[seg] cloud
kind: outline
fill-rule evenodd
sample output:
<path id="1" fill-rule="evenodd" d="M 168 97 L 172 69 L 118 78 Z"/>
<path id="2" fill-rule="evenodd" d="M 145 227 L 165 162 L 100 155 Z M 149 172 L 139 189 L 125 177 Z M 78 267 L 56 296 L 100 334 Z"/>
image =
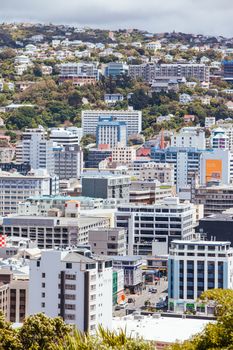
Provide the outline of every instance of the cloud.
<path id="1" fill-rule="evenodd" d="M 0 16 L 0 21 L 18 21 L 22 20 L 26 21 L 47 22 L 61 23 L 112 29 L 125 28 L 136 28 L 148 30 L 154 32 L 172 31 L 173 30 L 191 33 L 201 33 L 219 35 L 233 36 L 233 28 L 231 24 L 233 13 L 233 9 L 232 0 L 162 0 L 92 0 L 0 0 L 1 7 Z"/>

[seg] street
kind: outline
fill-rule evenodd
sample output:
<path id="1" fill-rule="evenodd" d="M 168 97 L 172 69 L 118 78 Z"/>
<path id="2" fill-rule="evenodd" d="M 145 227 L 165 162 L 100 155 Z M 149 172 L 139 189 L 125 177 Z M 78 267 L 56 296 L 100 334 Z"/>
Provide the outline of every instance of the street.
<path id="1" fill-rule="evenodd" d="M 161 278 L 157 285 L 155 286 L 157 290 L 157 293 L 153 293 L 149 292 L 149 288 L 153 287 L 151 285 L 147 285 L 145 290 L 143 290 L 141 294 L 128 294 L 126 300 L 126 301 L 130 298 L 135 299 L 135 304 L 133 303 L 129 303 L 126 307 L 125 309 L 118 310 L 116 311 L 113 307 L 113 316 L 120 317 L 124 316 L 126 313 L 126 309 L 134 309 L 139 311 L 142 306 L 144 306 L 145 301 L 149 301 L 151 305 L 152 306 L 156 306 L 155 305 L 159 300 L 162 297 L 167 295 L 167 292 L 168 282 Z"/>

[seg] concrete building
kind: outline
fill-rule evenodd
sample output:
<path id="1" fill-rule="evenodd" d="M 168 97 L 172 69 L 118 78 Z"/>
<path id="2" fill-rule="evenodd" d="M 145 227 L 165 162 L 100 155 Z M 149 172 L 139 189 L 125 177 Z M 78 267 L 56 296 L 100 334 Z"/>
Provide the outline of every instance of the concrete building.
<path id="1" fill-rule="evenodd" d="M 140 65 L 129 65 L 129 76 L 134 79 L 141 78 L 148 82 L 152 82 L 155 78 L 160 77 L 169 78 L 171 79 L 183 77 L 187 79 L 194 78 L 202 82 L 209 82 L 209 67 L 204 64 L 196 64 L 184 63 L 178 64 L 180 63 L 165 64 L 147 63 Z"/>
<path id="2" fill-rule="evenodd" d="M 76 63 L 70 62 L 68 63 L 64 63 L 59 66 L 60 73 L 59 76 L 59 80 L 62 82 L 67 80 L 71 80 L 72 81 L 74 85 L 84 85 L 90 83 L 94 83 L 99 80 L 99 71 L 96 66 L 96 64 L 90 63 L 82 63 L 84 62 Z"/>
<path id="3" fill-rule="evenodd" d="M 179 147 L 196 148 L 202 150 L 204 150 L 206 147 L 205 131 L 202 129 L 198 127 L 184 127 L 177 133 L 172 135 L 171 138 L 171 147 Z"/>
<path id="4" fill-rule="evenodd" d="M 47 169 L 49 174 L 54 174 L 54 166 L 53 145 L 53 141 L 47 140 L 47 134 L 43 127 L 35 129 L 27 129 L 22 135 L 22 140 L 20 145 L 16 149 L 16 161 L 20 163 L 26 162 L 29 163 L 32 169 Z"/>
<path id="5" fill-rule="evenodd" d="M 136 158 L 136 149 L 132 147 L 116 147 L 112 149 L 112 155 L 111 159 L 112 163 L 123 164 L 131 164 Z"/>
<path id="6" fill-rule="evenodd" d="M 127 137 L 133 134 L 139 134 L 142 130 L 142 111 L 126 110 L 83 110 L 81 115 L 82 121 L 83 135 L 89 134 L 96 135 L 96 128 L 100 117 L 113 117 L 117 121 L 122 122 L 126 122 L 127 126 Z"/>
<path id="7" fill-rule="evenodd" d="M 110 76 L 115 77 L 120 75 L 124 75 L 128 73 L 128 65 L 124 63 L 120 62 L 111 62 L 109 63 L 108 63 L 105 69 L 104 75 L 108 77 Z"/>
<path id="8" fill-rule="evenodd" d="M 208 183 L 217 183 L 223 185 L 229 185 L 233 178 L 233 155 L 229 150 L 225 149 L 214 149 L 211 151 L 202 153 L 200 159 L 200 183 L 203 187 L 203 185 L 208 185 Z"/>
<path id="9" fill-rule="evenodd" d="M 53 147 L 54 157 L 55 171 L 54 169 L 55 174 L 59 177 L 60 180 L 66 179 L 68 180 L 72 178 L 78 179 L 81 175 L 83 170 L 83 152 L 80 146 L 76 144 L 72 145 L 64 145 L 66 146 L 57 145 Z"/>
<path id="10" fill-rule="evenodd" d="M 233 151 L 233 128 L 232 123 L 223 123 L 217 128 L 212 130 L 211 137 L 211 145 L 213 148 L 226 149 Z"/>
<path id="11" fill-rule="evenodd" d="M 124 100 L 124 96 L 122 94 L 116 93 L 114 94 L 105 94 L 104 97 L 104 102 L 109 105 L 114 105 L 118 102 L 122 102 Z"/>
<path id="12" fill-rule="evenodd" d="M 89 197 L 109 199 L 114 199 L 119 202 L 124 203 L 129 201 L 129 197 L 130 177 L 126 175 L 103 174 L 84 174 L 82 177 L 82 195 Z"/>
<path id="13" fill-rule="evenodd" d="M 145 181 L 132 181 L 130 187 L 130 203 L 141 204 L 153 204 L 156 202 L 163 200 L 165 198 L 173 196 L 175 192 L 175 190 L 172 186 L 166 185 L 161 185 L 159 181 L 153 180 L 148 180 L 150 181 L 143 180 Z"/>
<path id="14" fill-rule="evenodd" d="M 201 294 L 204 291 L 216 288 L 229 289 L 233 289 L 233 282 L 232 278 L 233 272 L 233 251 L 230 247 L 230 242 L 214 241 L 186 241 L 174 240 L 171 244 L 169 255 L 169 260 L 168 273 L 169 271 L 168 285 L 169 309 L 173 311 L 179 311 L 179 312 L 196 310 L 197 311 L 205 312 L 205 305 L 196 302 L 197 299 Z"/>
<path id="15" fill-rule="evenodd" d="M 180 239 L 186 237 L 192 236 L 193 232 L 193 227 L 196 221 L 195 214 L 195 210 L 192 204 L 188 203 L 181 203 L 177 197 L 166 198 L 162 201 L 158 202 L 153 205 L 137 205 L 131 204 L 118 206 L 115 216 L 116 226 L 123 228 L 127 231 L 126 238 L 126 245 L 128 255 L 152 255 L 152 245 L 153 241 L 162 242 L 168 253 L 168 247 L 174 238 Z"/>
<path id="16" fill-rule="evenodd" d="M 229 138 L 228 138 L 226 130 L 225 130 L 221 128 L 216 128 L 218 129 L 213 129 L 211 133 L 211 145 L 213 149 L 225 149 L 223 150 L 229 149 Z"/>
<path id="17" fill-rule="evenodd" d="M 52 128 L 50 132 L 49 139 L 63 146 L 72 145 L 79 145 L 82 137 L 82 128 L 72 127 L 69 127 L 65 128 Z"/>
<path id="18" fill-rule="evenodd" d="M 17 213 L 19 215 L 32 215 L 47 216 L 49 211 L 54 208 L 58 208 L 61 213 L 61 216 L 65 216 L 67 206 L 68 206 L 70 201 L 77 201 L 80 205 L 80 209 L 83 210 L 95 209 L 99 209 L 103 208 L 104 202 L 103 198 L 95 198 L 79 196 L 76 197 L 67 195 L 43 195 L 41 196 L 35 196 L 28 198 L 23 202 L 19 203 Z"/>
<path id="19" fill-rule="evenodd" d="M 44 170 L 39 170 L 35 171 L 31 171 L 28 175 L 24 176 L 16 172 L 14 173 L 0 171 L 0 215 L 3 216 L 17 212 L 17 207 L 18 203 L 25 200 L 29 197 L 36 195 L 45 195 L 56 194 L 58 191 L 58 178 L 55 176 L 51 176 Z"/>
<path id="20" fill-rule="evenodd" d="M 18 237 L 27 238 L 36 243 L 40 249 L 49 249 L 57 247 L 67 247 L 79 244 L 88 244 L 88 234 L 89 230 L 99 227 L 109 227 L 111 221 L 106 217 L 93 217 L 89 216 L 77 217 L 73 217 L 73 209 L 70 217 L 67 213 L 67 217 L 52 216 L 59 212 L 54 209 L 49 212 L 48 216 L 18 216 L 4 217 L 3 219 L 2 228 L 3 234 L 9 237 Z M 77 202 L 75 201 L 74 205 L 76 206 Z"/>
<path id="21" fill-rule="evenodd" d="M 0 267 L 0 310 L 5 317 L 6 321 L 16 323 L 22 323 L 28 314 L 28 292 L 29 276 L 24 274 L 19 271 L 16 271 L 6 265 Z"/>
<path id="22" fill-rule="evenodd" d="M 232 185 L 228 186 L 222 186 L 218 185 L 220 186 L 209 186 L 211 187 L 203 186 L 199 186 L 195 187 L 192 192 L 192 202 L 196 204 L 200 204 L 204 205 L 204 216 L 207 216 L 213 214 L 222 213 L 223 211 L 233 207 L 233 187 Z"/>
<path id="23" fill-rule="evenodd" d="M 193 177 L 195 174 L 199 175 L 200 163 L 200 157 L 203 152 L 195 148 L 179 147 L 168 147 L 170 148 L 160 150 L 152 146 L 151 153 L 151 157 L 153 162 L 158 163 L 173 164 L 174 168 L 174 182 L 176 186 L 177 192 L 178 194 L 181 188 L 187 188 L 190 192 Z"/>
<path id="24" fill-rule="evenodd" d="M 125 256 L 126 254 L 126 242 L 125 231 L 124 229 L 116 228 L 108 228 L 106 229 L 100 228 L 92 230 L 89 230 L 89 234 L 88 243 L 89 243 L 91 247 L 91 251 L 95 254 L 100 255 L 120 255 Z"/>
<path id="25" fill-rule="evenodd" d="M 196 229 L 196 233 L 197 231 L 204 239 L 217 241 L 221 240 L 225 241 L 229 241 L 231 242 L 231 246 L 233 246 L 233 236 L 232 229 L 233 221 L 232 208 L 230 208 L 222 213 L 218 213 L 210 215 L 201 219 Z"/>
<path id="26" fill-rule="evenodd" d="M 139 171 L 139 176 L 140 180 L 144 181 L 151 180 L 157 180 L 161 183 L 164 183 L 173 186 L 174 184 L 174 166 L 173 164 L 159 163 L 155 163 L 154 161 L 143 164 Z"/>
<path id="27" fill-rule="evenodd" d="M 107 158 L 111 158 L 112 156 L 112 150 L 108 147 L 106 148 L 93 148 L 89 149 L 87 159 L 85 162 L 85 167 L 88 168 L 97 168 L 98 170 L 99 164 L 99 163 L 106 159 Z"/>
<path id="28" fill-rule="evenodd" d="M 102 144 L 107 144 L 111 148 L 117 147 L 118 146 L 125 147 L 127 144 L 127 127 L 126 122 L 121 122 L 116 120 L 112 117 L 100 117 L 96 129 L 96 141 L 97 147 Z"/>
<path id="29" fill-rule="evenodd" d="M 105 328 L 111 328 L 112 316 L 112 262 L 108 260 L 93 258 L 86 254 L 82 256 L 78 250 L 50 250 L 48 251 L 43 251 L 40 258 L 30 262 L 29 304 L 29 314 L 34 314 L 42 312 L 51 317 L 61 316 L 65 322 L 76 326 L 79 331 L 92 333 L 93 335 L 100 324 Z"/>
<path id="30" fill-rule="evenodd" d="M 214 126 L 215 126 L 216 120 L 216 118 L 214 117 L 206 117 L 205 120 L 205 128 L 210 128 Z"/>
<path id="31" fill-rule="evenodd" d="M 223 79 L 230 82 L 233 81 L 233 61 L 231 60 L 224 60 L 223 63 Z"/>
<path id="32" fill-rule="evenodd" d="M 123 270 L 124 272 L 124 285 L 125 289 L 127 289 L 132 293 L 136 293 L 142 290 L 143 282 L 142 265 L 143 267 L 144 262 L 141 256 L 111 256 L 112 261 L 114 270 Z"/>

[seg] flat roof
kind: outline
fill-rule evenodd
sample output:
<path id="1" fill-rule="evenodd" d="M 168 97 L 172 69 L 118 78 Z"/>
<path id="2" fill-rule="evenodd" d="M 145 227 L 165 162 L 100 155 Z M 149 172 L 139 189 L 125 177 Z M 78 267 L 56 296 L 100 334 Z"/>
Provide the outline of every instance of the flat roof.
<path id="1" fill-rule="evenodd" d="M 170 317 L 166 317 L 154 318 L 151 316 L 145 316 L 139 320 L 135 320 L 133 315 L 129 316 L 120 318 L 113 318 L 112 325 L 113 330 L 118 331 L 125 328 L 127 336 L 131 336 L 134 338 L 141 337 L 146 340 L 153 341 L 158 341 L 170 343 L 174 343 L 177 341 L 184 341 L 188 339 L 197 333 L 201 332 L 204 328 L 210 321 L 201 319 L 187 319 Z M 216 321 L 211 321 L 212 323 Z"/>
<path id="2" fill-rule="evenodd" d="M 231 242 L 229 241 L 206 241 L 198 240 L 200 241 L 191 240 L 193 241 L 181 240 L 174 240 L 170 243 L 180 244 L 191 245 L 222 245 L 231 244 Z"/>
<path id="3" fill-rule="evenodd" d="M 103 199 L 101 198 L 97 198 L 82 196 L 71 196 L 53 195 L 43 195 L 41 196 L 33 196 L 28 198 L 28 200 L 39 200 L 37 201 L 44 200 L 50 200 L 67 201 L 74 200 L 82 202 L 86 202 L 91 200 L 94 201 L 103 201 Z"/>

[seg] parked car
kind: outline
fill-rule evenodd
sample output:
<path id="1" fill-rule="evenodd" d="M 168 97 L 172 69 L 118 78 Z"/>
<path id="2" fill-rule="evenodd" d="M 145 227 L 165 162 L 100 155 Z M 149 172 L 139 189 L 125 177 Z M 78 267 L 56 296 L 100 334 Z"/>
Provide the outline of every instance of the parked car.
<path id="1" fill-rule="evenodd" d="M 116 305 L 115 307 L 115 311 L 121 310 L 121 306 L 120 305 Z"/>
<path id="2" fill-rule="evenodd" d="M 128 303 L 133 303 L 134 301 L 134 299 L 132 298 L 128 298 Z"/>
<path id="3" fill-rule="evenodd" d="M 157 293 L 157 288 L 153 287 L 151 287 L 150 289 L 149 287 L 149 292 L 153 293 Z"/>

